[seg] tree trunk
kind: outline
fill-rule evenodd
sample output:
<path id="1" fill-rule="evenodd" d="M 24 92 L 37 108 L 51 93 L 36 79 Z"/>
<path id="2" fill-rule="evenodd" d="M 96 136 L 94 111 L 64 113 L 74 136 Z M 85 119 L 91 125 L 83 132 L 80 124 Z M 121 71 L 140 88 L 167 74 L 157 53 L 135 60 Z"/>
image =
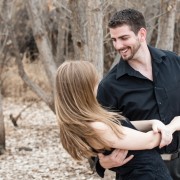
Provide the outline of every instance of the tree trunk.
<path id="1" fill-rule="evenodd" d="M 104 59 L 103 54 L 104 54 L 103 43 L 103 17 L 102 4 L 102 0 L 97 0 L 95 1 L 88 1 L 87 4 L 87 26 L 88 34 L 87 32 L 88 42 L 88 61 L 92 62 L 96 67 L 99 73 L 101 79 L 103 76 Z"/>
<path id="2" fill-rule="evenodd" d="M 8 35 L 9 32 L 7 28 L 7 24 L 6 19 L 8 19 L 10 17 L 11 13 L 11 9 L 8 7 L 10 6 L 12 2 L 9 0 L 4 0 L 0 2 L 0 13 L 1 11 L 0 17 L 1 21 L 0 22 L 0 57 L 1 62 L 0 63 L 0 155 L 4 153 L 5 151 L 5 145 L 6 147 L 5 141 L 6 143 L 5 134 L 5 127 L 4 122 L 3 109 L 3 105 L 2 88 L 2 82 L 1 75 L 3 70 L 4 64 L 5 59 L 6 61 L 6 56 L 2 57 L 3 55 L 4 48 L 6 44 L 6 42 Z"/>
<path id="3" fill-rule="evenodd" d="M 5 129 L 4 122 L 3 111 L 2 107 L 3 107 L 2 99 L 1 88 L 1 83 L 0 85 L 0 155 L 4 153 L 5 149 Z"/>
<path id="4" fill-rule="evenodd" d="M 159 12 L 160 0 L 156 1 L 158 0 L 146 0 L 145 2 L 144 0 L 144 4 L 145 10 L 144 8 L 144 13 L 143 13 L 145 17 L 147 26 L 147 43 L 149 44 L 151 41 L 151 37 L 152 39 L 153 32 L 156 27 L 158 16 Z"/>
<path id="5" fill-rule="evenodd" d="M 11 40 L 15 50 L 14 53 L 14 54 L 16 58 L 16 63 L 18 67 L 19 74 L 23 81 L 30 87 L 32 91 L 34 91 L 36 95 L 42 99 L 50 108 L 53 112 L 55 112 L 54 103 L 54 96 L 52 92 L 50 93 L 52 94 L 48 94 L 45 92 L 35 83 L 28 77 L 25 71 L 23 66 L 21 57 L 17 41 L 15 32 L 14 27 L 13 21 L 11 16 L 11 12 L 8 11 L 11 10 L 12 5 L 9 3 L 12 3 L 11 0 L 7 1 L 5 0 L 7 9 L 4 8 L 3 19 L 6 23 L 8 27 L 9 35 L 9 37 Z M 38 29 L 40 31 L 37 31 L 40 34 L 36 34 L 40 40 L 42 47 L 39 45 L 42 49 L 44 48 L 47 52 L 44 53 L 42 57 L 43 57 L 42 60 L 44 63 L 45 68 L 48 75 L 49 81 L 51 82 L 52 86 L 51 86 L 53 90 L 52 91 L 54 90 L 54 78 L 56 69 L 53 65 L 53 63 L 55 62 L 51 61 L 51 50 L 50 53 L 49 53 L 46 40 L 44 40 L 44 37 L 40 37 L 41 33 L 44 35 L 45 34 L 44 31 L 41 31 L 41 24 L 38 25 L 37 21 L 39 20 L 39 16 L 35 18 L 38 20 L 33 23 L 35 23 L 34 26 L 36 31 Z M 44 52 L 43 50 L 39 49 L 40 53 Z M 38 14 L 33 14 L 33 16 L 36 16 Z M 31 2 L 29 1 L 28 1 L 29 3 Z M 36 10 L 35 13 L 37 13 Z"/>
<path id="6" fill-rule="evenodd" d="M 172 51 L 176 52 L 180 57 L 180 42 L 179 44 L 180 38 L 180 11 L 178 15 L 177 13 L 177 17 L 176 15 L 177 19 L 175 25 L 175 30 L 174 45 L 174 50 Z M 180 8 L 180 1 L 179 3 L 179 7 L 176 8 Z"/>
<path id="7" fill-rule="evenodd" d="M 68 15 L 66 14 L 70 14 L 70 10 L 69 12 L 67 5 L 67 0 L 62 0 L 61 5 L 61 6 L 57 8 L 61 9 L 59 11 L 58 30 L 57 47 L 56 59 L 56 63 L 58 66 L 63 63 L 66 58 L 66 55 L 69 55 L 64 53 L 67 52 L 64 50 L 68 50 L 68 43 L 66 47 L 66 39 L 69 34 L 69 20 L 67 19 Z"/>
<path id="8" fill-rule="evenodd" d="M 47 104 L 54 113 L 55 111 L 53 94 L 48 94 L 43 90 L 37 84 L 32 81 L 26 73 L 24 69 L 24 68 L 21 57 L 18 46 L 17 41 L 13 28 L 9 25 L 10 31 L 10 37 L 14 46 L 15 51 L 16 63 L 18 67 L 18 71 L 21 78 L 30 88 L 34 93 Z"/>
<path id="9" fill-rule="evenodd" d="M 176 24 L 177 28 L 175 29 L 177 29 L 176 34 L 177 39 L 176 40 L 177 45 L 178 43 L 177 48 L 178 46 L 177 52 L 180 57 L 180 42 L 179 44 L 180 36 L 180 12 L 176 15 L 178 15 L 177 18 L 177 23 Z M 177 9 L 180 9 L 180 0 L 177 5 Z"/>
<path id="10" fill-rule="evenodd" d="M 177 2 L 177 0 L 161 0 L 161 15 L 163 15 L 159 18 L 158 27 L 158 35 L 156 45 L 156 47 L 163 49 L 164 49 L 168 50 L 173 51 L 174 36 L 175 18 Z"/>
<path id="11" fill-rule="evenodd" d="M 79 0 L 75 1 L 73 0 L 69 0 L 69 5 L 71 12 L 71 22 L 70 20 L 71 27 L 71 31 L 73 43 L 74 53 L 74 59 L 77 60 L 86 60 L 87 58 L 87 37 L 86 30 L 87 26 L 86 19 L 86 9 L 87 1 L 83 0 Z"/>
<path id="12" fill-rule="evenodd" d="M 104 63 L 103 54 L 104 54 L 103 49 L 103 19 L 102 4 L 102 0 L 91 1 L 79 0 L 77 1 L 71 0 L 69 1 L 71 12 L 72 10 L 72 17 L 71 28 L 72 36 L 74 47 L 75 55 L 74 59 L 79 59 L 87 60 L 93 63 L 96 67 L 99 73 L 101 79 L 103 75 L 103 67 Z"/>
<path id="13" fill-rule="evenodd" d="M 2 90 L 2 81 L 1 76 L 3 68 L 4 60 L 6 59 L 3 59 L 3 62 L 0 62 L 0 155 L 4 153 L 5 149 L 5 129 L 4 122 L 3 109 L 3 105 Z M 2 47 L 0 46 L 0 50 L 3 50 L 1 49 Z"/>
<path id="14" fill-rule="evenodd" d="M 174 45 L 174 52 L 176 52 L 179 56 L 180 54 L 180 44 L 178 40 L 180 40 L 180 20 L 176 23 L 175 28 L 175 33 L 174 42 L 175 40 Z"/>
<path id="15" fill-rule="evenodd" d="M 53 91 L 55 88 L 55 73 L 57 68 L 53 57 L 51 45 L 47 35 L 45 27 L 43 23 L 41 13 L 40 15 L 41 9 L 41 5 L 39 0 L 27 0 L 26 3 L 27 10 L 31 21 L 33 33 L 35 39 L 44 67 L 46 71 L 47 76 Z"/>

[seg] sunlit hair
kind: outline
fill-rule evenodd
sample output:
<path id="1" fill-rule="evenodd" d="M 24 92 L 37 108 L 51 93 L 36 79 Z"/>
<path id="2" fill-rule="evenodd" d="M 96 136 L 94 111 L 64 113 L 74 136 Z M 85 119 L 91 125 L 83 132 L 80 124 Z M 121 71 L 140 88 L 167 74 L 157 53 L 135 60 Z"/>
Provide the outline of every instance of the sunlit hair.
<path id="1" fill-rule="evenodd" d="M 126 9 L 119 11 L 114 14 L 109 21 L 108 26 L 110 28 L 115 28 L 120 27 L 124 25 L 128 25 L 135 34 L 139 33 L 138 32 L 141 28 L 145 28 L 146 30 L 146 26 L 145 19 L 142 13 L 134 9 Z"/>
<path id="2" fill-rule="evenodd" d="M 61 142 L 64 148 L 74 159 L 78 160 L 82 160 L 83 157 L 88 158 L 97 155 L 97 154 L 90 145 L 88 140 L 92 140 L 101 145 L 106 149 L 110 149 L 104 141 L 97 135 L 93 129 L 89 124 L 89 122 L 103 122 L 111 127 L 114 132 L 121 138 L 123 135 L 123 133 L 118 131 L 114 123 L 119 123 L 119 120 L 124 119 L 124 117 L 116 113 L 108 111 L 101 107 L 97 101 L 94 93 L 94 89 L 98 82 L 99 81 L 98 74 L 95 68 L 90 62 L 86 61 L 66 61 L 58 68 L 56 78 L 56 87 L 55 104 L 57 119 L 59 124 L 60 130 L 60 136 Z"/>

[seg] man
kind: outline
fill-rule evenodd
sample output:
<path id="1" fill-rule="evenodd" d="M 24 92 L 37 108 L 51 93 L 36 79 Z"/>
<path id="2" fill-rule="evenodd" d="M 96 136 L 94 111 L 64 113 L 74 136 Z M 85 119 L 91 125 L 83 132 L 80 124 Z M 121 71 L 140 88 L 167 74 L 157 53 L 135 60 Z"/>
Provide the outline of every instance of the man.
<path id="1" fill-rule="evenodd" d="M 168 124 L 174 117 L 180 115 L 180 94 L 179 96 L 180 88 L 180 57 L 173 52 L 157 49 L 147 45 L 146 38 L 146 33 L 147 35 L 145 20 L 142 14 L 138 11 L 131 9 L 125 9 L 114 14 L 110 20 L 108 25 L 109 25 L 110 34 L 114 47 L 121 56 L 119 63 L 113 68 L 101 82 L 98 89 L 97 100 L 104 106 L 120 112 L 132 121 L 134 120 L 149 119 L 160 119 L 164 124 Z M 166 163 L 174 180 L 180 179 L 180 161 L 178 149 L 179 149 L 179 144 L 178 133 L 174 135 L 173 142 L 168 146 L 160 150 L 160 153 L 167 153 L 170 155 L 163 155 L 166 159 Z M 133 158 L 131 157 L 126 157 L 127 151 L 116 149 L 111 155 L 105 156 L 103 154 L 99 154 L 99 160 L 96 164 L 96 169 L 99 175 L 103 177 L 104 173 L 104 169 L 108 168 L 109 169 L 126 163 Z M 117 179 L 121 179 L 117 173 Z"/>

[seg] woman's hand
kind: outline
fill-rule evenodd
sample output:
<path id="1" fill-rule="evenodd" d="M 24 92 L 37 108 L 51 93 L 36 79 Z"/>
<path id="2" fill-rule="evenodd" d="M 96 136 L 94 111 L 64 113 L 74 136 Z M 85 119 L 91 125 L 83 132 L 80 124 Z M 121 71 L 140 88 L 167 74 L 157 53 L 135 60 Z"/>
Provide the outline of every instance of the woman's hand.
<path id="1" fill-rule="evenodd" d="M 165 147 L 163 146 L 169 145 L 172 141 L 173 135 L 172 137 L 173 132 L 172 132 L 171 128 L 170 128 L 164 124 L 160 121 L 158 120 L 154 120 L 152 124 L 152 128 L 155 134 L 156 133 L 161 133 L 161 141 L 159 147 L 160 148 Z"/>

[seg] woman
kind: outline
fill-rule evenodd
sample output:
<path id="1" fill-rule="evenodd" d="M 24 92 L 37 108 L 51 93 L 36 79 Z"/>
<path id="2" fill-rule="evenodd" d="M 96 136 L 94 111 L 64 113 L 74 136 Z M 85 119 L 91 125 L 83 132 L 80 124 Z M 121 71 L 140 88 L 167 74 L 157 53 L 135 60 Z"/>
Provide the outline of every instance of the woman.
<path id="1" fill-rule="evenodd" d="M 137 131 L 139 130 L 144 131 L 151 130 L 152 126 L 160 129 L 163 125 L 159 120 L 137 121 L 129 122 L 125 117 L 115 112 L 111 112 L 106 110 L 100 106 L 96 99 L 96 93 L 99 79 L 98 74 L 94 66 L 90 63 L 86 61 L 70 61 L 62 64 L 57 71 L 56 82 L 56 88 L 55 105 L 57 117 L 59 123 L 61 143 L 68 153 L 76 160 L 82 160 L 82 158 L 88 158 L 97 155 L 98 152 L 110 153 L 113 148 L 126 149 L 130 150 L 128 154 L 133 154 L 134 158 L 126 164 L 117 168 L 111 168 L 116 172 L 120 173 L 123 179 L 148 180 L 157 179 L 172 180 L 164 163 L 160 156 L 154 148 L 160 144 L 161 137 L 161 133 L 154 133 L 153 131 L 143 132 Z M 178 126 L 178 122 L 177 117 L 166 127 L 169 133 L 161 147 L 170 143 L 172 139 L 172 133 L 180 128 L 180 122 Z"/>

